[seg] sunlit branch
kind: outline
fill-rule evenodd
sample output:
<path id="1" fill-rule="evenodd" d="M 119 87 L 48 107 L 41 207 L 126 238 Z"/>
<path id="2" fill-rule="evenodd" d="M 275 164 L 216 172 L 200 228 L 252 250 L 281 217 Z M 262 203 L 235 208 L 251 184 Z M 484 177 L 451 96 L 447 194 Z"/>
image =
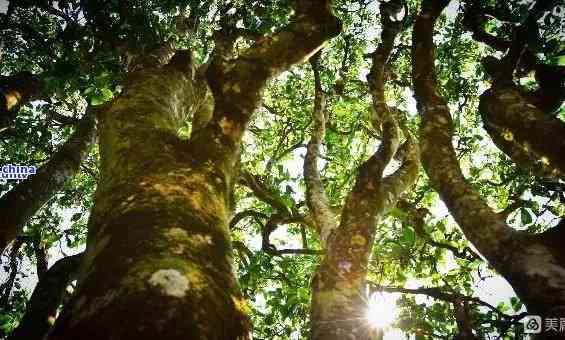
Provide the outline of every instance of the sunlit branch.
<path id="1" fill-rule="evenodd" d="M 413 288 L 415 289 L 401 287 L 387 286 L 380 285 L 372 282 L 367 282 L 372 292 L 400 293 L 418 295 L 425 295 L 433 298 L 439 300 L 452 303 L 457 303 L 461 301 L 469 302 L 487 308 L 497 314 L 501 317 L 507 319 L 513 319 L 518 316 L 513 315 L 509 315 L 502 312 L 494 306 L 478 298 L 457 293 L 446 287 L 427 287 Z"/>
<path id="2" fill-rule="evenodd" d="M 294 64 L 302 62 L 321 48 L 328 39 L 337 35 L 341 29 L 341 23 L 331 12 L 329 0 L 300 0 L 295 3 L 295 15 L 288 26 L 274 34 L 260 38 L 250 47 L 239 54 L 236 58 L 228 60 L 222 58 L 222 53 L 213 57 L 207 72 L 208 80 L 216 101 L 214 120 L 219 124 L 221 122 L 233 124 L 237 127 L 231 130 L 228 137 L 236 143 L 240 140 L 243 130 L 260 101 L 260 93 L 267 80 L 279 74 Z"/>
<path id="3" fill-rule="evenodd" d="M 311 138 L 307 146 L 307 150 L 304 162 L 304 174 L 306 185 L 306 201 L 309 208 L 311 210 L 316 230 L 320 237 L 323 249 L 324 248 L 328 237 L 332 230 L 336 228 L 336 218 L 330 206 L 318 168 L 318 158 L 320 158 L 322 141 L 325 135 L 325 96 L 321 87 L 319 59 L 321 53 L 319 52 L 310 59 L 311 66 L 314 72 L 315 90 L 315 95 L 313 113 L 313 126 L 311 134 Z"/>
<path id="4" fill-rule="evenodd" d="M 359 168 L 355 184 L 345 203 L 343 225 L 354 224 L 363 219 L 370 221 L 374 220 L 377 216 L 382 216 L 393 206 L 406 189 L 412 185 L 417 177 L 419 165 L 419 153 L 418 148 L 404 122 L 403 112 L 394 107 L 389 107 L 385 101 L 385 93 L 386 71 L 389 66 L 389 59 L 396 37 L 404 27 L 407 12 L 401 20 L 394 17 L 399 8 L 403 8 L 403 3 L 399 0 L 381 4 L 381 19 L 383 23 L 383 29 L 381 35 L 381 42 L 372 54 L 372 66 L 367 78 L 372 97 L 372 119 L 373 126 L 381 135 L 381 144 L 375 153 Z M 383 178 L 383 172 L 395 156 L 403 163 L 395 173 Z M 401 129 L 406 140 L 403 146 L 399 150 Z"/>

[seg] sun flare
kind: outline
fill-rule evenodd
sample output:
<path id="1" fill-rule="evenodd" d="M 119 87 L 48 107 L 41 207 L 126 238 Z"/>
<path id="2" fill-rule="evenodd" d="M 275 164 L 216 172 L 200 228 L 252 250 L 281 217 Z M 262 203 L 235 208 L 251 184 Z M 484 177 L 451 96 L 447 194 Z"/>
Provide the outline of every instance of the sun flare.
<path id="1" fill-rule="evenodd" d="M 367 321 L 373 328 L 386 329 L 396 320 L 398 313 L 396 306 L 397 297 L 395 295 L 386 293 L 375 293 L 370 296 L 368 303 L 368 308 L 366 314 Z"/>

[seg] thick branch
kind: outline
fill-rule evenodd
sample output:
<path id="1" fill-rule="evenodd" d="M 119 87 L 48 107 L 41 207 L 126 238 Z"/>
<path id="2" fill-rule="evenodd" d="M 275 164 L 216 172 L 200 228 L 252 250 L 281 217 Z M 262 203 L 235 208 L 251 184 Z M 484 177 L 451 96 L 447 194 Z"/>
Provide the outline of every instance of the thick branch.
<path id="1" fill-rule="evenodd" d="M 493 57 L 488 57 L 483 60 L 483 64 L 487 73 L 492 77 L 495 85 L 505 85 L 512 84 L 512 75 L 516 69 L 521 74 L 527 74 L 531 71 L 535 71 L 539 89 L 532 91 L 520 90 L 527 101 L 545 113 L 552 113 L 559 108 L 565 97 L 565 68 L 557 65 L 546 65 L 528 48 L 527 37 L 538 31 L 537 20 L 540 14 L 551 9 L 556 1 L 537 1 L 529 13 L 524 23 L 514 28 L 513 39 L 509 41 L 486 33 L 484 29 L 485 16 L 488 12 L 488 8 L 483 8 L 479 5 L 474 3 L 467 8 L 464 23 L 473 33 L 475 40 L 481 41 L 502 52 L 507 52 L 501 61 Z"/>
<path id="2" fill-rule="evenodd" d="M 9 257 L 9 275 L 6 279 L 4 283 L 0 287 L 0 306 L 3 310 L 7 310 L 7 307 L 11 293 L 16 277 L 18 273 L 18 255 L 21 247 L 24 243 L 27 240 L 19 236 L 12 245 Z"/>
<path id="3" fill-rule="evenodd" d="M 291 23 L 283 30 L 273 35 L 259 39 L 248 49 L 240 54 L 238 58 L 230 60 L 226 60 L 220 57 L 213 58 L 207 73 L 209 82 L 216 101 L 216 106 L 214 114 L 214 121 L 234 143 L 238 143 L 251 114 L 257 107 L 260 101 L 260 93 L 268 80 L 307 58 L 321 48 L 328 39 L 337 35 L 341 29 L 341 23 L 331 12 L 329 0 L 298 0 L 295 8 L 296 14 Z M 225 128 L 229 124 L 230 130 Z"/>
<path id="4" fill-rule="evenodd" d="M 61 259 L 52 266 L 39 281 L 33 292 L 31 297 L 28 302 L 26 311 L 21 321 L 18 326 L 10 336 L 9 340 L 23 339 L 30 340 L 42 340 L 54 322 L 57 314 L 57 311 L 63 299 L 67 287 L 72 281 L 77 273 L 82 257 L 82 253 Z"/>
<path id="5" fill-rule="evenodd" d="M 403 161 L 399 169 L 392 174 L 384 178 L 382 186 L 383 190 L 383 194 L 385 202 L 384 207 L 385 211 L 386 211 L 394 206 L 402 194 L 412 186 L 416 182 L 420 166 L 420 156 L 419 147 L 407 130 L 405 133 L 407 139 L 402 157 Z"/>
<path id="6" fill-rule="evenodd" d="M 48 256 L 47 251 L 41 241 L 36 239 L 34 240 L 33 241 L 33 247 L 36 259 L 36 266 L 38 278 L 40 281 L 46 273 L 48 268 L 48 264 L 47 257 Z"/>
<path id="7" fill-rule="evenodd" d="M 497 269 L 501 269 L 508 253 L 503 245 L 517 233 L 505 224 L 504 220 L 491 209 L 466 181 L 462 173 L 452 144 L 453 128 L 450 111 L 444 98 L 438 93 L 435 66 L 433 35 L 435 21 L 447 4 L 447 1 L 425 0 L 422 5 L 422 10 L 415 24 L 413 36 L 412 58 L 414 87 L 418 108 L 422 115 L 422 123 L 420 127 L 422 160 L 432 186 L 438 192 L 467 237 L 477 248 Z"/>
<path id="8" fill-rule="evenodd" d="M 73 134 L 43 167 L 37 170 L 37 173 L 30 176 L 18 184 L 10 191 L 0 198 L 0 216 L 3 216 L 0 225 L 0 252 L 20 233 L 27 222 L 55 193 L 61 189 L 65 182 L 79 170 L 80 164 L 87 155 L 96 135 L 96 120 L 94 110 L 90 109 L 77 126 Z"/>
<path id="9" fill-rule="evenodd" d="M 341 222 L 339 226 L 329 237 L 326 262 L 333 270 L 342 271 L 339 267 L 346 263 L 351 265 L 347 270 L 348 280 L 359 283 L 365 279 L 367 261 L 372 247 L 375 234 L 375 225 L 378 220 L 383 217 L 405 191 L 417 178 L 419 162 L 418 150 L 407 129 L 403 129 L 407 143 L 401 159 L 402 163 L 399 169 L 390 176 L 383 178 L 384 170 L 397 153 L 399 145 L 400 131 L 397 119 L 392 112 L 396 113 L 397 109 L 389 108 L 384 102 L 384 75 L 380 74 L 386 69 L 390 52 L 396 36 L 400 32 L 399 23 L 389 19 L 383 19 L 382 42 L 373 55 L 373 63 L 379 64 L 371 66 L 372 74 L 368 76 L 375 109 L 382 111 L 382 135 L 381 144 L 377 150 L 358 170 L 355 183 L 347 197 L 341 213 Z M 385 9 L 381 8 L 382 15 L 387 16 L 391 14 Z M 402 7 L 401 1 L 397 7 Z"/>
<path id="10" fill-rule="evenodd" d="M 484 92 L 481 96 L 479 109 L 486 129 L 496 145 L 521 167 L 535 174 L 546 177 L 561 178 L 565 173 L 565 157 L 562 156 L 565 149 L 565 123 L 557 118 L 542 112 L 524 98 L 514 85 L 496 85 Z"/>
<path id="11" fill-rule="evenodd" d="M 396 37 L 401 30 L 403 22 L 392 19 L 398 13 L 393 13 L 393 9 L 398 9 L 404 7 L 402 1 L 392 1 L 380 5 L 381 18 L 383 29 L 381 35 L 381 42 L 372 54 L 372 66 L 367 78 L 373 101 L 372 110 L 373 115 L 372 120 L 374 128 L 381 132 L 381 144 L 375 153 L 359 168 L 355 184 L 348 196 L 343 210 L 342 225 L 345 229 L 355 230 L 368 240 L 372 240 L 375 219 L 385 214 L 388 209 L 393 206 L 398 198 L 414 181 L 417 175 L 419 160 L 417 148 L 407 129 L 404 129 L 407 147 L 406 158 L 397 172 L 383 180 L 383 173 L 386 167 L 396 155 L 399 148 L 400 140 L 398 117 L 394 116 L 399 110 L 388 106 L 385 101 L 385 77 L 389 59 Z"/>
<path id="12" fill-rule="evenodd" d="M 503 57 L 494 77 L 495 82 L 499 80 L 506 81 L 512 81 L 512 75 L 524 53 L 526 50 L 528 37 L 538 30 L 537 21 L 541 13 L 551 9 L 556 2 L 556 0 L 537 0 L 531 9 L 529 10 L 528 15 L 524 23 L 515 28 L 512 41 L 506 55 Z"/>

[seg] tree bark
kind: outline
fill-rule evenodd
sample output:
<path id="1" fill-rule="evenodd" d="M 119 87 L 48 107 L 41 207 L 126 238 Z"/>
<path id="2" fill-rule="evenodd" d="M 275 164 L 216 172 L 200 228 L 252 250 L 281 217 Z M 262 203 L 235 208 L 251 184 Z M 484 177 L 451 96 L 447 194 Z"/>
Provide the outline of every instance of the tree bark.
<path id="1" fill-rule="evenodd" d="M 447 4 L 447 1 L 424 0 L 422 10 L 415 23 L 412 50 L 413 74 L 415 94 L 422 120 L 420 128 L 422 157 L 424 167 L 430 179 L 430 184 L 439 194 L 467 238 L 489 262 L 512 286 L 530 313 L 550 317 L 559 317 L 564 315 L 565 298 L 565 255 L 558 245 L 565 240 L 563 227 L 554 228 L 542 234 L 535 235 L 517 231 L 506 224 L 504 218 L 491 209 L 466 181 L 462 173 L 452 144 L 453 128 L 450 112 L 445 99 L 438 94 L 434 62 L 434 46 L 432 38 L 435 21 Z M 559 339 L 559 333 L 544 333 L 542 339 Z"/>
<path id="2" fill-rule="evenodd" d="M 183 141 L 175 135 L 185 119 L 197 110 L 207 89 L 205 80 L 196 78 L 192 61 L 187 53 L 178 53 L 167 66 L 143 68 L 130 76 L 125 92 L 100 116 L 101 175 L 90 220 L 87 247 L 76 292 L 50 334 L 51 339 L 247 339 L 249 332 L 246 307 L 234 276 L 228 225 L 230 194 L 237 172 L 238 146 L 226 141 L 222 132 L 216 127 L 207 128 L 209 142 L 205 144 Z"/>
<path id="3" fill-rule="evenodd" d="M 375 225 L 396 203 L 399 198 L 416 180 L 419 167 L 419 154 L 418 149 L 405 125 L 400 123 L 406 140 L 404 148 L 399 148 L 400 138 L 399 117 L 393 117 L 397 110 L 387 106 L 384 100 L 384 73 L 395 38 L 402 26 L 401 22 L 392 21 L 388 6 L 402 8 L 389 3 L 382 3 L 381 8 L 381 18 L 383 22 L 382 42 L 373 54 L 373 63 L 371 73 L 367 76 L 373 99 L 373 125 L 382 135 L 381 144 L 376 152 L 359 167 L 354 186 L 348 195 L 341 212 L 341 219 L 338 227 L 325 197 L 325 191 L 317 169 L 316 160 L 323 137 L 325 120 L 323 105 L 323 94 L 319 81 L 319 73 L 317 61 L 312 62 L 316 84 L 316 96 L 313 114 L 315 123 L 305 159 L 304 169 L 307 188 L 306 192 L 308 205 L 311 211 L 326 254 L 315 272 L 312 284 L 311 319 L 311 327 L 310 338 L 314 340 L 355 339 L 366 340 L 382 337 L 382 331 L 372 326 L 367 322 L 368 300 L 366 282 L 367 268 L 375 236 Z M 402 162 L 400 168 L 390 176 L 383 176 L 384 170 L 394 157 L 398 157 Z"/>
<path id="4" fill-rule="evenodd" d="M 497 146 L 521 167 L 537 175 L 556 178 L 562 178 L 565 173 L 565 123 L 556 117 L 544 113 L 524 98 L 515 86 L 503 84 L 498 85 L 495 83 L 492 88 L 484 92 L 481 96 L 479 108 L 487 131 Z"/>
<path id="5" fill-rule="evenodd" d="M 319 49 L 325 41 L 339 32 L 340 23 L 330 12 L 328 0 L 298 1 L 296 19 L 285 29 L 254 44 L 237 58 L 227 60 L 215 53 L 203 79 L 199 77 L 188 53 L 177 53 L 166 66 L 143 67 L 130 75 L 124 91 L 100 117 L 100 131 L 101 175 L 89 224 L 87 247 L 76 293 L 55 325 L 49 340 L 94 339 L 249 339 L 250 331 L 246 303 L 241 294 L 233 271 L 232 250 L 228 225 L 232 205 L 231 201 L 233 185 L 237 182 L 241 139 L 252 113 L 258 105 L 261 92 L 267 81 Z M 188 141 L 183 141 L 175 135 L 185 119 L 201 110 L 207 103 L 208 84 L 214 97 L 214 110 L 208 121 L 198 121 L 199 129 L 193 132 Z"/>
<path id="6" fill-rule="evenodd" d="M 3 219 L 0 223 L 0 252 L 3 252 L 7 245 L 17 237 L 27 222 L 57 191 L 61 189 L 65 182 L 77 173 L 81 163 L 88 153 L 96 135 L 96 124 L 95 109 L 91 108 L 78 124 L 74 133 L 61 147 L 44 166 L 38 169 L 36 174 L 31 175 L 26 179 L 19 183 L 15 187 L 0 198 L 0 215 Z"/>
<path id="7" fill-rule="evenodd" d="M 58 309 L 62 302 L 67 287 L 74 278 L 78 271 L 80 262 L 82 258 L 83 253 L 63 258 L 54 264 L 40 279 L 32 294 L 30 299 L 27 304 L 26 311 L 18 326 L 9 337 L 8 340 L 16 340 L 20 339 L 33 340 L 42 340 L 52 325 L 55 320 Z"/>

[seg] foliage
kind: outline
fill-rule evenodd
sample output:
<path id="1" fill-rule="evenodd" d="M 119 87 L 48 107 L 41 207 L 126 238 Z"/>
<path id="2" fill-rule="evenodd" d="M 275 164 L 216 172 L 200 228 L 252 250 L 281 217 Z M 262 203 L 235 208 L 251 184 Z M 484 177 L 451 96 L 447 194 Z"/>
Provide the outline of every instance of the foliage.
<path id="1" fill-rule="evenodd" d="M 119 95 L 128 71 L 120 46 L 127 43 L 149 52 L 157 41 L 173 41 L 178 48 L 191 48 L 200 62 L 206 62 L 213 48 L 212 31 L 219 28 L 221 13 L 235 8 L 234 20 L 239 27 L 261 34 L 273 32 L 288 22 L 291 12 L 287 0 L 258 1 L 240 0 L 223 3 L 215 1 L 106 1 L 25 1 L 13 10 L 9 21 L 4 13 L 0 18 L 4 22 L 0 71 L 5 76 L 25 69 L 39 75 L 45 84 L 44 99 L 26 105 L 19 113 L 12 133 L 0 135 L 0 164 L 43 165 L 72 132 L 73 125 L 55 119 L 53 112 L 77 120 L 88 105 L 102 105 Z M 492 49 L 472 39 L 462 23 L 464 4 L 459 3 L 449 8 L 436 31 L 438 75 L 442 93 L 453 109 L 456 134 L 454 144 L 465 175 L 494 208 L 503 210 L 517 201 L 523 203 L 508 213 L 508 222 L 517 228 L 540 233 L 554 225 L 565 212 L 565 188 L 562 183 L 548 183 L 521 170 L 491 143 L 477 111 L 479 94 L 488 86 L 481 59 L 493 53 Z M 340 207 L 355 177 L 356 169 L 380 144 L 369 119 L 371 99 L 365 79 L 369 66 L 367 56 L 378 42 L 379 23 L 377 1 L 334 1 L 335 10 L 345 23 L 344 32 L 324 48 L 322 81 L 324 90 L 329 95 L 327 130 L 321 171 L 332 206 Z M 405 198 L 411 205 L 430 210 L 422 229 L 418 230 L 404 209 L 395 207 L 379 225 L 370 263 L 368 280 L 381 285 L 443 287 L 467 296 L 477 295 L 475 288 L 485 276 L 496 275 L 481 258 L 457 257 L 453 249 L 462 253 L 471 247 L 422 174 L 415 188 Z M 302 165 L 312 123 L 311 117 L 314 82 L 311 67 L 305 62 L 273 80 L 265 90 L 262 107 L 255 113 L 242 147 L 242 168 L 260 176 L 262 182 L 280 197 L 288 208 L 306 216 Z M 311 276 L 319 259 L 318 255 L 272 255 L 261 248 L 261 231 L 267 219 L 246 218 L 233 229 L 232 238 L 243 246 L 236 248 L 237 273 L 245 296 L 251 304 L 251 316 L 256 339 L 307 339 Z M 80 171 L 26 226 L 25 235 L 41 243 L 53 257 L 62 252 L 76 252 L 85 246 L 87 222 L 98 175 L 98 151 L 94 147 Z M 421 299 L 405 293 L 397 302 L 400 314 L 395 326 L 422 339 L 454 336 L 457 329 L 452 303 L 431 298 Z M 415 132 L 419 120 L 411 91 L 410 28 L 402 33 L 393 53 L 386 91 L 387 100 L 408 112 L 408 127 Z M 543 18 L 539 36 L 528 37 L 536 51 L 550 63 L 563 65 L 563 26 L 558 15 L 550 14 Z M 502 332 L 506 319 L 501 313 L 513 315 L 523 311 L 521 303 L 514 297 L 509 301 L 502 301 L 496 310 L 474 305 L 472 309 L 475 329 L 482 337 Z M 276 248 L 321 248 L 315 232 L 299 223 L 292 223 L 278 229 L 270 239 Z M 8 291 L 9 301 L 0 314 L 0 328 L 5 336 L 14 328 L 25 307 L 26 287 L 15 285 Z M 275 208 L 259 199 L 246 186 L 237 186 L 235 212 L 253 210 L 269 217 L 277 212 Z M 198 30 L 192 35 L 179 34 L 177 22 L 192 13 L 199 13 Z M 34 272 L 35 254 L 30 247 L 22 247 L 25 265 L 18 268 L 18 281 Z M 510 14 L 517 23 L 527 15 L 525 7 L 511 6 Z M 487 27 L 509 37 L 509 27 L 493 20 Z M 520 338 L 520 327 L 507 329 L 505 339 Z M 416 16 L 419 1 L 408 1 L 409 17 Z M 5 193 L 18 183 L 0 183 L 0 193 Z M 3 264 L 11 261 L 5 253 Z"/>

